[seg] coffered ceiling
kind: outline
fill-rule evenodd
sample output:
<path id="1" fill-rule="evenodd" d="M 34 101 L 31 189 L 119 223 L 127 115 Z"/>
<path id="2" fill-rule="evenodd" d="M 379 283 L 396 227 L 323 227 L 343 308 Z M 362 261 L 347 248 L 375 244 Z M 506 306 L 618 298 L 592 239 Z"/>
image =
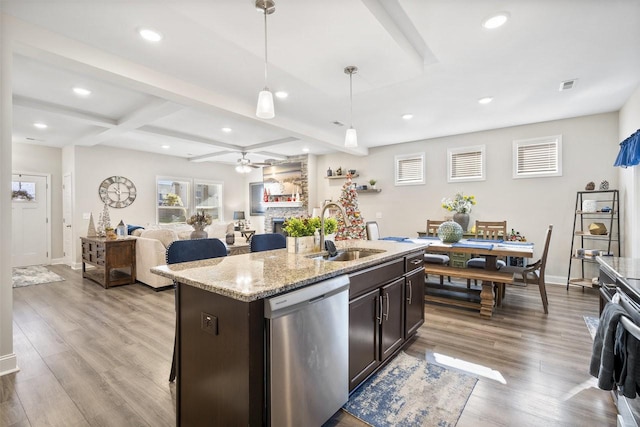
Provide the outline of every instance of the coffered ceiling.
<path id="1" fill-rule="evenodd" d="M 276 12 L 268 17 L 269 86 L 272 91 L 287 91 L 289 97 L 275 100 L 276 118 L 264 121 L 255 117 L 257 95 L 264 85 L 264 19 L 251 0 L 68 0 L 1 0 L 0 6 L 13 41 L 14 142 L 60 147 L 71 144 L 90 146 L 99 144 L 178 156 L 189 160 L 235 163 L 243 150 L 253 163 L 303 154 L 303 149 L 318 155 L 339 151 L 365 156 L 371 147 L 618 110 L 640 83 L 640 0 L 481 0 L 276 0 Z M 358 132 L 358 149 L 344 149 L 344 133 L 349 124 L 349 79 L 342 69 L 349 64 L 360 68 L 353 80 L 353 124 Z M 497 12 L 507 11 L 511 19 L 499 29 L 487 30 L 481 26 L 482 20 Z M 136 31 L 143 26 L 162 32 L 163 40 L 154 44 L 141 39 Z M 92 90 L 89 96 L 79 97 L 71 91 L 77 86 Z M 576 79 L 573 89 L 560 91 L 561 82 Z M 493 96 L 493 102 L 482 106 L 477 100 Z M 46 130 L 33 127 L 36 122 L 48 124 Z M 402 114 L 413 114 L 412 120 L 403 120 Z"/>

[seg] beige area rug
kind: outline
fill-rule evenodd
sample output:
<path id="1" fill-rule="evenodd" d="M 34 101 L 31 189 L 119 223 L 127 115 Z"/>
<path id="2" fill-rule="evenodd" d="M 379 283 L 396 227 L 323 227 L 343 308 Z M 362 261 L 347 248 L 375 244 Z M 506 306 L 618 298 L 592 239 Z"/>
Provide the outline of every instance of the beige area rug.
<path id="1" fill-rule="evenodd" d="M 49 270 L 44 266 L 29 266 L 25 267 L 14 267 L 12 270 L 12 275 L 13 287 L 21 287 L 38 284 L 64 281 L 65 279 L 57 274 Z"/>

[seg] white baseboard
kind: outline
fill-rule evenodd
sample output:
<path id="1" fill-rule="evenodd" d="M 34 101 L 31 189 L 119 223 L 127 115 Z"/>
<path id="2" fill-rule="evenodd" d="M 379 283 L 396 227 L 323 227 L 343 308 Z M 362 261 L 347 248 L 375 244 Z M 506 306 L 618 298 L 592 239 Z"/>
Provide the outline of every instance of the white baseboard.
<path id="1" fill-rule="evenodd" d="M 56 258 L 51 260 L 51 265 L 67 264 L 65 258 Z"/>
<path id="2" fill-rule="evenodd" d="M 17 358 L 14 352 L 9 354 L 0 356 L 0 376 L 2 376 L 20 371 L 17 365 Z"/>

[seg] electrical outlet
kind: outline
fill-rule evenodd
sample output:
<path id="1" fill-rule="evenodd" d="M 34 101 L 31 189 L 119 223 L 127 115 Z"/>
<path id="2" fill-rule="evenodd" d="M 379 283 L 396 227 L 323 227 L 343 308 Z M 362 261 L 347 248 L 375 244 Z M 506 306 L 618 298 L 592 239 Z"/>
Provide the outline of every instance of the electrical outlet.
<path id="1" fill-rule="evenodd" d="M 90 219 L 90 215 L 92 214 L 89 213 L 83 213 L 82 215 L 82 219 L 84 220 L 88 220 Z"/>
<path id="2" fill-rule="evenodd" d="M 218 321 L 217 317 L 207 313 L 201 311 L 201 329 L 206 332 L 213 335 L 218 335 Z"/>

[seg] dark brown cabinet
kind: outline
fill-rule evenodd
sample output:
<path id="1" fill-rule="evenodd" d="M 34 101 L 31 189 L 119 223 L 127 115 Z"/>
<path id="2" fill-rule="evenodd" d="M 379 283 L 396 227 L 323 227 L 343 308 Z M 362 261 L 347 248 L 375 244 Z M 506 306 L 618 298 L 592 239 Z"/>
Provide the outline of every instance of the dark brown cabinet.
<path id="1" fill-rule="evenodd" d="M 425 272 L 421 264 L 420 268 L 408 273 L 405 279 L 405 334 L 404 338 L 407 339 L 415 333 L 424 322 L 424 305 L 425 289 L 424 285 L 425 279 Z"/>
<path id="2" fill-rule="evenodd" d="M 349 336 L 349 379 L 350 391 L 354 389 L 379 368 L 391 356 L 396 353 L 424 322 L 424 271 L 422 267 L 423 252 L 405 257 L 350 274 Z"/>

